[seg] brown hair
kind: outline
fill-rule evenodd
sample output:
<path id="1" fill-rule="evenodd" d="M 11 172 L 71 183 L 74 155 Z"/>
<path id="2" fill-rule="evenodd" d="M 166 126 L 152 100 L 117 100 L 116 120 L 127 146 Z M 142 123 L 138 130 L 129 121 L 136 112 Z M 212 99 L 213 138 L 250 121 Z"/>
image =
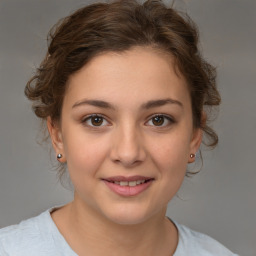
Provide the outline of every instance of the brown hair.
<path id="1" fill-rule="evenodd" d="M 48 53 L 35 74 L 27 84 L 25 90 L 25 95 L 34 102 L 33 109 L 36 115 L 44 120 L 49 116 L 55 121 L 59 121 L 61 114 L 62 104 L 67 82 L 71 74 L 79 70 L 94 57 L 102 53 L 111 51 L 120 52 L 127 50 L 135 46 L 150 46 L 161 50 L 174 56 L 178 69 L 186 79 L 191 96 L 194 126 L 202 129 L 205 133 L 206 145 L 213 147 L 218 143 L 218 137 L 212 128 L 208 126 L 207 121 L 203 122 L 202 111 L 210 111 L 212 107 L 220 104 L 220 96 L 216 88 L 216 69 L 203 59 L 198 48 L 198 34 L 196 26 L 186 14 L 180 14 L 172 8 L 164 5 L 161 0 L 148 0 L 141 5 L 135 0 L 118 0 L 110 3 L 98 3 L 87 6 L 78 10 L 55 25 L 51 30 L 48 37 L 49 46 Z"/>

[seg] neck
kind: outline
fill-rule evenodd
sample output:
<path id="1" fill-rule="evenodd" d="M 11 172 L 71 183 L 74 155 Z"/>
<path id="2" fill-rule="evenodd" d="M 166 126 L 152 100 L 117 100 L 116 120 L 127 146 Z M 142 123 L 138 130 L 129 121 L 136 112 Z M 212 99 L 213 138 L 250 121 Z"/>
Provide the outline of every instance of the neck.
<path id="1" fill-rule="evenodd" d="M 147 220 L 141 223 L 133 225 L 124 225 L 115 223 L 101 215 L 92 211 L 92 209 L 86 206 L 75 198 L 74 201 L 52 214 L 53 219 L 62 234 L 73 250 L 79 255 L 101 255 L 110 256 L 121 255 L 125 256 L 132 255 L 136 256 L 141 255 L 153 256 L 154 255 L 168 256 L 173 254 L 177 245 L 178 235 L 175 227 L 165 216 L 166 208 Z"/>

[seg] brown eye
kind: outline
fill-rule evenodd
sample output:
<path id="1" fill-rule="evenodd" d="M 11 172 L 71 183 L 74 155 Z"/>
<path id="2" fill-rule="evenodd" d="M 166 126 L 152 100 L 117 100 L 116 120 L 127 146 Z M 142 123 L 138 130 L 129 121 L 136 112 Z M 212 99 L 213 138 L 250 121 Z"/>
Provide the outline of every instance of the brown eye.
<path id="1" fill-rule="evenodd" d="M 82 121 L 82 123 L 86 124 L 88 126 L 94 127 L 98 127 L 105 126 L 109 124 L 107 120 L 103 117 L 99 115 L 95 115 L 97 114 L 89 116 Z"/>
<path id="2" fill-rule="evenodd" d="M 103 121 L 103 118 L 99 116 L 94 116 L 92 117 L 91 118 L 91 122 L 93 126 L 98 126 L 102 125 Z"/>
<path id="3" fill-rule="evenodd" d="M 156 116 L 152 118 L 152 123 L 156 126 L 162 126 L 164 124 L 165 118 L 162 116 Z"/>
<path id="4" fill-rule="evenodd" d="M 159 127 L 166 127 L 174 123 L 175 123 L 174 119 L 171 117 L 167 115 L 156 115 L 152 117 L 151 117 L 147 123 L 146 124 L 150 126 Z"/>

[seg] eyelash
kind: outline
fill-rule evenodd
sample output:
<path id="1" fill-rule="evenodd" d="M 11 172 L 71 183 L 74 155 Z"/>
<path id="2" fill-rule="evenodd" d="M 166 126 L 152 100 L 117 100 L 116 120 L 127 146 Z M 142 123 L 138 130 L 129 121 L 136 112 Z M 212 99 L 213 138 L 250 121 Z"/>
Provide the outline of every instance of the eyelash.
<path id="1" fill-rule="evenodd" d="M 152 122 L 154 118 L 159 118 L 157 117 L 164 118 L 164 121 L 165 125 L 149 125 L 157 128 L 165 128 L 169 126 L 174 123 L 175 123 L 175 119 L 174 121 L 173 117 L 170 116 L 165 114 L 156 114 L 152 116 L 151 116 L 149 120 L 145 123 L 149 123 L 150 121 Z M 166 121 L 168 122 L 166 125 Z"/>
<path id="2" fill-rule="evenodd" d="M 103 115 L 99 114 L 93 114 L 88 116 L 87 115 L 84 119 L 83 117 L 82 123 L 87 126 L 95 128 L 100 127 L 102 127 L 102 125 L 96 126 L 98 125 L 89 124 L 86 122 L 91 121 L 92 121 L 92 118 L 102 118 L 104 123 L 104 121 L 108 123 L 109 123 Z M 108 125 L 103 125 L 106 126 Z"/>
<path id="3" fill-rule="evenodd" d="M 87 126 L 94 128 L 98 128 L 103 126 L 107 126 L 109 125 L 109 122 L 103 115 L 99 114 L 94 114 L 87 116 L 84 119 L 83 117 L 82 123 Z M 151 116 L 145 124 L 149 123 L 150 121 L 152 122 L 154 118 L 164 118 L 164 123 L 168 122 L 168 124 L 162 125 L 162 124 L 158 126 L 158 125 L 151 124 L 153 125 L 148 125 L 146 126 L 151 126 L 155 127 L 162 128 L 169 126 L 174 123 L 175 123 L 175 121 L 171 116 L 163 114 L 156 114 L 152 116 Z M 92 118 L 102 118 L 103 122 L 107 122 L 108 124 L 102 125 L 101 123 L 99 126 L 91 124 L 86 123 L 89 121 L 93 122 L 92 121 Z"/>

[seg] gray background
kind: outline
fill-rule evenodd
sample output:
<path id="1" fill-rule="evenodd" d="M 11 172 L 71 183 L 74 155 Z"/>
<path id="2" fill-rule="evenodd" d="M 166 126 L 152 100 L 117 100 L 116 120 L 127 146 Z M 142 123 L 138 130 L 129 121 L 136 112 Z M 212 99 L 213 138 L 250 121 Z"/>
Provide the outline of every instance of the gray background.
<path id="1" fill-rule="evenodd" d="M 204 151 L 204 167 L 200 174 L 191 179 L 186 179 L 178 197 L 173 199 L 168 210 L 168 214 L 177 221 L 188 225 L 192 228 L 208 234 L 218 240 L 237 253 L 246 256 L 256 255 L 256 170 L 255 166 L 256 152 L 256 87 L 255 83 L 256 59 L 256 0 L 195 0 L 181 1 L 177 0 L 177 4 L 182 10 L 186 10 L 197 23 L 201 32 L 201 43 L 205 56 L 218 67 L 219 73 L 218 81 L 223 101 L 215 126 L 220 136 L 219 146 L 213 151 Z M 20 221 L 25 218 L 31 217 L 52 206 L 68 202 L 72 197 L 72 193 L 64 188 L 58 183 L 49 157 L 50 153 L 47 147 L 43 147 L 37 144 L 35 140 L 40 140 L 39 121 L 34 117 L 30 108 L 30 103 L 25 99 L 23 92 L 26 82 L 32 74 L 35 67 L 39 65 L 46 48 L 46 35 L 50 27 L 60 18 L 86 3 L 86 1 L 72 0 L 0 0 L 0 139 L 0 228 Z"/>

